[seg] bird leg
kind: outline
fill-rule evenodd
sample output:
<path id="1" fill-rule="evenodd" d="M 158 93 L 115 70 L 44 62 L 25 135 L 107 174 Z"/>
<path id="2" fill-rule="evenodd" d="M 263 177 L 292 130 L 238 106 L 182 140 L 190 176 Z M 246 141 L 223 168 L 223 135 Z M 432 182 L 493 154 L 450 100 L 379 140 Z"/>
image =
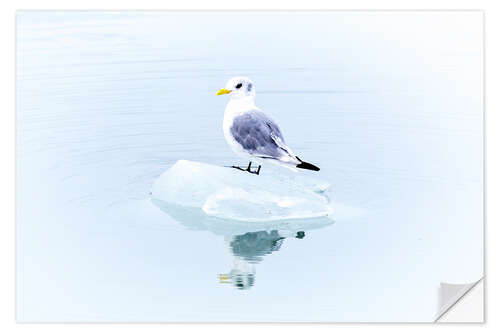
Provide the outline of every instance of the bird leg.
<path id="1" fill-rule="evenodd" d="M 246 171 L 248 171 L 250 173 L 254 174 L 259 175 L 261 167 L 260 164 L 258 167 L 256 171 L 251 171 L 251 162 L 250 162 L 248 167 Z"/>
<path id="2" fill-rule="evenodd" d="M 243 168 L 239 166 L 231 166 L 231 167 L 242 171 L 246 171 L 253 174 L 259 175 L 261 167 L 260 164 L 258 167 L 256 171 L 251 171 L 251 166 L 252 162 L 249 162 L 249 163 L 246 169 Z"/>

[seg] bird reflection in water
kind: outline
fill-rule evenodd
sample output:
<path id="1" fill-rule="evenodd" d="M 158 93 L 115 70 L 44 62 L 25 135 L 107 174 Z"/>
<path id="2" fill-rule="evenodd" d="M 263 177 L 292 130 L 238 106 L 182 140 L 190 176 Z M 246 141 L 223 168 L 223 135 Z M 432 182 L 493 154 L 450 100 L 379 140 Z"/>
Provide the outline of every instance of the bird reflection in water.
<path id="1" fill-rule="evenodd" d="M 256 270 L 255 265 L 262 260 L 264 256 L 280 249 L 285 238 L 292 236 L 285 232 L 280 232 L 276 230 L 269 231 L 248 232 L 242 235 L 232 236 L 226 236 L 225 240 L 228 246 L 233 262 L 233 266 L 229 273 L 219 275 L 219 282 L 226 284 L 231 284 L 242 291 L 250 288 L 254 285 Z M 305 235 L 304 231 L 295 232 L 294 238 L 302 239 Z"/>
<path id="2" fill-rule="evenodd" d="M 280 249 L 285 238 L 294 238 L 301 239 L 305 237 L 305 231 L 322 228 L 332 225 L 333 221 L 326 217 L 312 218 L 308 219 L 282 220 L 262 222 L 248 222 L 219 219 L 208 216 L 198 209 L 183 207 L 152 199 L 152 203 L 188 229 L 193 230 L 204 230 L 223 237 L 232 262 L 232 267 L 228 274 L 219 274 L 219 282 L 232 285 L 241 290 L 248 290 L 255 284 L 256 264 L 262 261 L 264 256 L 268 255 Z"/>

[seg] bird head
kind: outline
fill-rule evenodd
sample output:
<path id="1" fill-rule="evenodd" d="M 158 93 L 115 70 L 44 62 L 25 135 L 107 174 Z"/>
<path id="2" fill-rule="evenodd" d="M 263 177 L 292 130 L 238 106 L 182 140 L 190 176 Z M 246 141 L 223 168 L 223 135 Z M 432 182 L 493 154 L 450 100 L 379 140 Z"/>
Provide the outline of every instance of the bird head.
<path id="1" fill-rule="evenodd" d="M 254 284 L 255 276 L 255 272 L 245 272 L 237 269 L 233 269 L 227 274 L 219 274 L 219 282 L 223 284 L 230 284 L 234 285 L 238 289 L 243 290 L 247 290 L 251 288 Z"/>
<path id="2" fill-rule="evenodd" d="M 245 77 L 235 77 L 230 79 L 229 79 L 225 86 L 225 88 L 221 89 L 217 92 L 217 95 L 229 94 L 232 99 L 238 99 L 248 97 L 255 97 L 255 86 L 249 78 Z"/>

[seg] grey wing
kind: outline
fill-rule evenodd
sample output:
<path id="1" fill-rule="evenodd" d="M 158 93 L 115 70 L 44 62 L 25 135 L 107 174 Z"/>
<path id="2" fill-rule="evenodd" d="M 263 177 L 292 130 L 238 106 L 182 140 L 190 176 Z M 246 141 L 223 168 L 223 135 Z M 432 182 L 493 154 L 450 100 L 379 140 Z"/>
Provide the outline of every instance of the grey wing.
<path id="1" fill-rule="evenodd" d="M 285 144 L 284 139 L 278 125 L 272 119 L 262 112 L 257 110 L 252 110 L 234 118 L 230 131 L 235 140 L 248 152 L 259 157 L 270 158 L 278 158 L 284 155 L 290 155 L 290 150 Z"/>

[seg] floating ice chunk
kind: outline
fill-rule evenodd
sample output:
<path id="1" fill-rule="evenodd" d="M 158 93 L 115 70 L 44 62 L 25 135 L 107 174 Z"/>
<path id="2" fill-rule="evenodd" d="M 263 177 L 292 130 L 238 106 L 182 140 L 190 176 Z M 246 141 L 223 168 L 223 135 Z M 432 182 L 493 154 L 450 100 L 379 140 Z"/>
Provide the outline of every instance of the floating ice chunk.
<path id="1" fill-rule="evenodd" d="M 328 199 L 324 193 L 329 185 L 294 174 L 263 172 L 259 175 L 250 174 L 239 170 L 202 163 L 183 160 L 179 160 L 159 177 L 153 185 L 152 192 L 153 199 L 186 207 L 193 207 L 202 209 L 205 214 L 219 218 L 250 222 L 319 217 L 330 215 L 332 210 Z"/>
<path id="2" fill-rule="evenodd" d="M 230 187 L 225 187 L 209 196 L 202 207 L 202 210 L 208 215 L 216 216 L 222 218 L 251 221 L 276 220 L 295 218 L 306 218 L 324 216 L 328 215 L 328 211 L 326 206 L 327 201 L 314 193 L 291 193 L 289 194 L 277 193 L 275 188 L 270 188 L 270 192 L 257 189 L 252 189 L 247 191 L 240 188 Z"/>
<path id="3" fill-rule="evenodd" d="M 176 204 L 172 204 L 162 201 L 153 198 L 151 201 L 154 205 L 167 214 L 172 218 L 187 228 L 193 230 L 200 230 L 209 231 L 217 235 L 231 236 L 254 232 L 278 230 L 283 237 L 295 237 L 298 231 L 302 232 L 325 227 L 334 224 L 333 220 L 326 216 L 322 217 L 302 219 L 293 219 L 266 221 L 242 221 L 231 219 L 222 219 L 207 215 L 204 211 L 198 208 L 190 207 L 184 207 Z"/>

